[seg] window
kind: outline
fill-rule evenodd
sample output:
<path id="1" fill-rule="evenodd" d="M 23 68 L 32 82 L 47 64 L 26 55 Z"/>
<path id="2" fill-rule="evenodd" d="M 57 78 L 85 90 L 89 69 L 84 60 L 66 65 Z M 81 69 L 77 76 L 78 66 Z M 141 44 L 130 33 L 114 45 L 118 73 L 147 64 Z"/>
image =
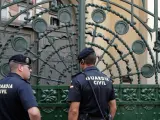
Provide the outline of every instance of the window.
<path id="1" fill-rule="evenodd" d="M 58 19 L 54 17 L 50 17 L 50 25 L 60 26 L 60 22 L 59 19 Z"/>

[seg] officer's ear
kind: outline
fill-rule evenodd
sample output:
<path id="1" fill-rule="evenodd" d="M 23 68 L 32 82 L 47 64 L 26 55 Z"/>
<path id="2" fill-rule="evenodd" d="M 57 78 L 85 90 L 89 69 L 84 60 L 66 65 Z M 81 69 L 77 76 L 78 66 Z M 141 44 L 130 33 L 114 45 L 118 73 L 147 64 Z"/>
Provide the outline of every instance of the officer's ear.
<path id="1" fill-rule="evenodd" d="M 18 70 L 22 72 L 23 70 L 23 65 L 19 64 L 18 65 Z"/>
<path id="2" fill-rule="evenodd" d="M 80 64 L 84 65 L 85 63 L 84 59 L 83 58 L 80 62 Z"/>

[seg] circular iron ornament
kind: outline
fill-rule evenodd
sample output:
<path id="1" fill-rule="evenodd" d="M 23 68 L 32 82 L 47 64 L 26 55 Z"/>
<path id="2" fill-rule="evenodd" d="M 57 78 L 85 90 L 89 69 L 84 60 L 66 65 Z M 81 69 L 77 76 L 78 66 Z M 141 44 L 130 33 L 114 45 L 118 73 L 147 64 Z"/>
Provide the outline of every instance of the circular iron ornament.
<path id="1" fill-rule="evenodd" d="M 139 40 L 135 41 L 132 45 L 132 48 L 133 52 L 137 54 L 141 54 L 145 52 L 146 48 L 146 47 L 145 43 L 141 40 Z"/>
<path id="2" fill-rule="evenodd" d="M 10 69 L 8 63 L 4 63 L 6 64 L 1 65 L 0 70 L 0 72 L 2 76 L 6 76 L 10 71 Z"/>
<path id="3" fill-rule="evenodd" d="M 67 9 L 60 9 L 58 12 L 58 19 L 61 20 L 59 21 L 63 23 L 67 23 L 71 22 L 71 14 L 69 10 Z"/>
<path id="4" fill-rule="evenodd" d="M 100 23 L 104 22 L 105 18 L 106 20 L 106 15 L 104 11 L 100 9 L 96 9 L 92 12 L 92 16 L 91 14 L 92 18 L 92 20 L 96 23 Z"/>
<path id="5" fill-rule="evenodd" d="M 143 77 L 148 78 L 152 77 L 154 75 L 155 71 L 154 67 L 152 65 L 148 64 L 144 65 L 141 69 L 141 73 Z"/>
<path id="6" fill-rule="evenodd" d="M 27 41 L 22 37 L 17 37 L 13 39 L 12 38 L 11 44 L 13 49 L 18 52 L 23 52 L 27 49 L 28 45 Z"/>
<path id="7" fill-rule="evenodd" d="M 119 21 L 115 24 L 115 30 L 117 34 L 122 35 L 126 34 L 127 33 L 129 29 L 129 25 L 124 21 L 121 20 Z"/>
<path id="8" fill-rule="evenodd" d="M 47 29 L 47 24 L 45 20 L 41 18 L 39 18 L 35 19 L 32 23 L 32 26 L 33 30 L 37 32 L 38 33 L 42 33 L 46 31 Z"/>

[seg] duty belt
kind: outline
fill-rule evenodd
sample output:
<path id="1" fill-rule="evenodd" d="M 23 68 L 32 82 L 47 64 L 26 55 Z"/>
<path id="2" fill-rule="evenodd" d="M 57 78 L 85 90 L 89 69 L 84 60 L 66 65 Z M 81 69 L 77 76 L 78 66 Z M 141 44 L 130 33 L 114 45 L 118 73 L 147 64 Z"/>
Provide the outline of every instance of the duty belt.
<path id="1" fill-rule="evenodd" d="M 104 118 L 106 119 L 104 119 L 101 117 L 89 116 L 91 115 L 85 114 L 80 114 L 79 117 L 79 119 L 77 120 L 112 120 L 107 117 Z"/>

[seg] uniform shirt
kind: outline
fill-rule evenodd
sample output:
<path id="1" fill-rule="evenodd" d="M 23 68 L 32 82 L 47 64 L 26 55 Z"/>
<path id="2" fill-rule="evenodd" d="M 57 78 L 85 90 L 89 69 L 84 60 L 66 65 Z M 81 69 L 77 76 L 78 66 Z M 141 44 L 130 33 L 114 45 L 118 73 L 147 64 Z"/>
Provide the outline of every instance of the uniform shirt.
<path id="1" fill-rule="evenodd" d="M 35 97 L 34 97 L 32 89 L 30 85 L 27 81 L 22 79 L 18 74 L 14 73 L 10 73 L 7 77 L 1 80 L 0 81 L 0 120 L 29 120 L 28 109 L 32 107 L 36 107 L 37 105 L 37 103 Z"/>
<path id="2" fill-rule="evenodd" d="M 80 114 L 87 114 L 87 112 L 90 116 L 97 117 L 102 117 L 97 104 L 91 87 L 89 83 L 89 80 L 92 85 L 96 95 L 101 108 L 104 115 L 108 114 L 109 112 L 109 108 L 108 102 L 115 99 L 115 95 L 114 90 L 112 83 L 112 81 L 104 74 L 99 71 L 96 67 L 92 66 L 93 67 L 87 67 L 84 71 L 84 72 L 87 76 L 86 78 L 83 73 L 77 74 L 79 75 L 74 76 L 71 84 L 68 97 L 68 101 L 71 102 L 80 102 L 80 106 L 79 111 Z"/>

